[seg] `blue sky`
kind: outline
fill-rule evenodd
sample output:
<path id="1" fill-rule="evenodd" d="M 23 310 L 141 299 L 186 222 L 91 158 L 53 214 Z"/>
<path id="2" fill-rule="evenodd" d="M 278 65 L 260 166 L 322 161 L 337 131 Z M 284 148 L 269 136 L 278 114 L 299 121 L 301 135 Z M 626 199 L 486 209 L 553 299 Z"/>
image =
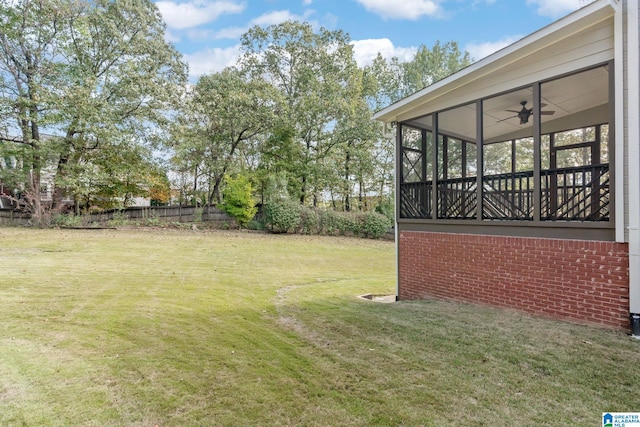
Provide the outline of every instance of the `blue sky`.
<path id="1" fill-rule="evenodd" d="M 430 47 L 436 42 L 456 41 L 462 49 L 469 51 L 472 57 L 477 60 L 549 24 L 555 20 L 589 3 L 592 0 L 162 0 L 156 2 L 167 25 L 167 37 L 184 55 L 189 64 L 192 80 L 202 74 L 218 71 L 234 63 L 239 54 L 239 36 L 255 24 L 264 26 L 281 23 L 289 19 L 309 21 L 315 28 L 324 27 L 331 30 L 341 29 L 349 34 L 353 42 L 356 58 L 360 65 L 365 65 L 380 52 L 386 57 L 411 58 L 417 47 L 424 44 Z"/>

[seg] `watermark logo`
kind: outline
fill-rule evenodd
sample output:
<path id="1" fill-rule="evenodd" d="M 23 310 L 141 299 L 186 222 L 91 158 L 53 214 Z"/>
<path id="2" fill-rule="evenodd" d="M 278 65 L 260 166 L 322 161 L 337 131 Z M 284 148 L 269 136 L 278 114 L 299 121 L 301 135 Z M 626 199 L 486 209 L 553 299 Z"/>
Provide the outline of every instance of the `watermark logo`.
<path id="1" fill-rule="evenodd" d="M 606 412 L 602 414 L 602 427 L 640 427 L 640 413 L 628 412 Z"/>

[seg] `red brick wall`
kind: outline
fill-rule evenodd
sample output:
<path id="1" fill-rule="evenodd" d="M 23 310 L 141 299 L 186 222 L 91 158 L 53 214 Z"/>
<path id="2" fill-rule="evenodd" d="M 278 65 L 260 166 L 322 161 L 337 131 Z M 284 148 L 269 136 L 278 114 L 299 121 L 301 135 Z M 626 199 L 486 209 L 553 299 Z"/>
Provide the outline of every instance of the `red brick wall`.
<path id="1" fill-rule="evenodd" d="M 628 245 L 612 242 L 603 242 L 458 234 L 401 231 L 399 241 L 399 300 L 436 297 L 499 307 L 509 307 L 540 315 L 584 323 L 593 323 L 615 328 L 629 329 L 628 257 Z"/>

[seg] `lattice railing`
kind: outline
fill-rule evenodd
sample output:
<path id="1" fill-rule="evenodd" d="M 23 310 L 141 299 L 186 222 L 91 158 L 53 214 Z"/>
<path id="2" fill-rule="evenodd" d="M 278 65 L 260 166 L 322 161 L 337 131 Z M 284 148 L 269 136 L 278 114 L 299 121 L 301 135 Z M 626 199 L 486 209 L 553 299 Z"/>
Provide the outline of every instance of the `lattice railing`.
<path id="1" fill-rule="evenodd" d="M 483 218 L 490 219 L 519 220 L 523 219 L 528 220 L 533 219 L 533 171 L 527 171 L 505 174 L 489 175 L 483 177 Z"/>
<path id="2" fill-rule="evenodd" d="M 546 220 L 591 221 L 608 221 L 610 216 L 610 191 L 609 164 L 566 168 L 543 171 L 541 173 L 542 188 L 541 209 L 541 219 Z"/>
<path id="3" fill-rule="evenodd" d="M 438 181 L 438 218 L 450 218 L 454 219 L 475 218 L 477 214 L 477 184 L 476 177 L 470 177 L 468 178 L 462 178 L 442 180 Z"/>
<path id="4" fill-rule="evenodd" d="M 610 183 L 609 164 L 600 165 L 565 168 L 541 171 L 540 216 L 543 221 L 610 221 Z M 534 215 L 534 180 L 532 171 L 520 172 L 485 176 L 482 180 L 482 210 L 484 219 L 511 220 L 532 220 Z M 477 182 L 475 177 L 440 180 L 437 184 L 438 200 L 437 217 L 444 219 L 468 219 L 475 218 L 477 213 Z M 418 182 L 401 184 L 400 193 L 400 217 L 430 219 L 432 214 L 432 182 L 423 183 Z"/>
<path id="5" fill-rule="evenodd" d="M 431 218 L 431 204 L 432 186 L 431 182 L 424 183 L 418 182 L 411 183 L 405 183 L 401 185 L 400 200 L 400 218 L 411 218 L 426 219 Z"/>

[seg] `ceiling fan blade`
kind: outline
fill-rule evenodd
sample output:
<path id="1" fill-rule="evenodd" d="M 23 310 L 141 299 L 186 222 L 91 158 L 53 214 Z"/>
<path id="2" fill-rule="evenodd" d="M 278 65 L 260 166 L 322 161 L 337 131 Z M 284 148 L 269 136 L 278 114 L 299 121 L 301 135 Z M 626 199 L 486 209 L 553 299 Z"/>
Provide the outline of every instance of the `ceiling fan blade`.
<path id="1" fill-rule="evenodd" d="M 517 115 L 515 116 L 507 117 L 507 118 L 496 121 L 496 123 L 502 122 L 508 120 L 519 117 Z"/>
<path id="2" fill-rule="evenodd" d="M 522 111 L 520 110 L 503 110 L 507 112 L 519 113 Z"/>

